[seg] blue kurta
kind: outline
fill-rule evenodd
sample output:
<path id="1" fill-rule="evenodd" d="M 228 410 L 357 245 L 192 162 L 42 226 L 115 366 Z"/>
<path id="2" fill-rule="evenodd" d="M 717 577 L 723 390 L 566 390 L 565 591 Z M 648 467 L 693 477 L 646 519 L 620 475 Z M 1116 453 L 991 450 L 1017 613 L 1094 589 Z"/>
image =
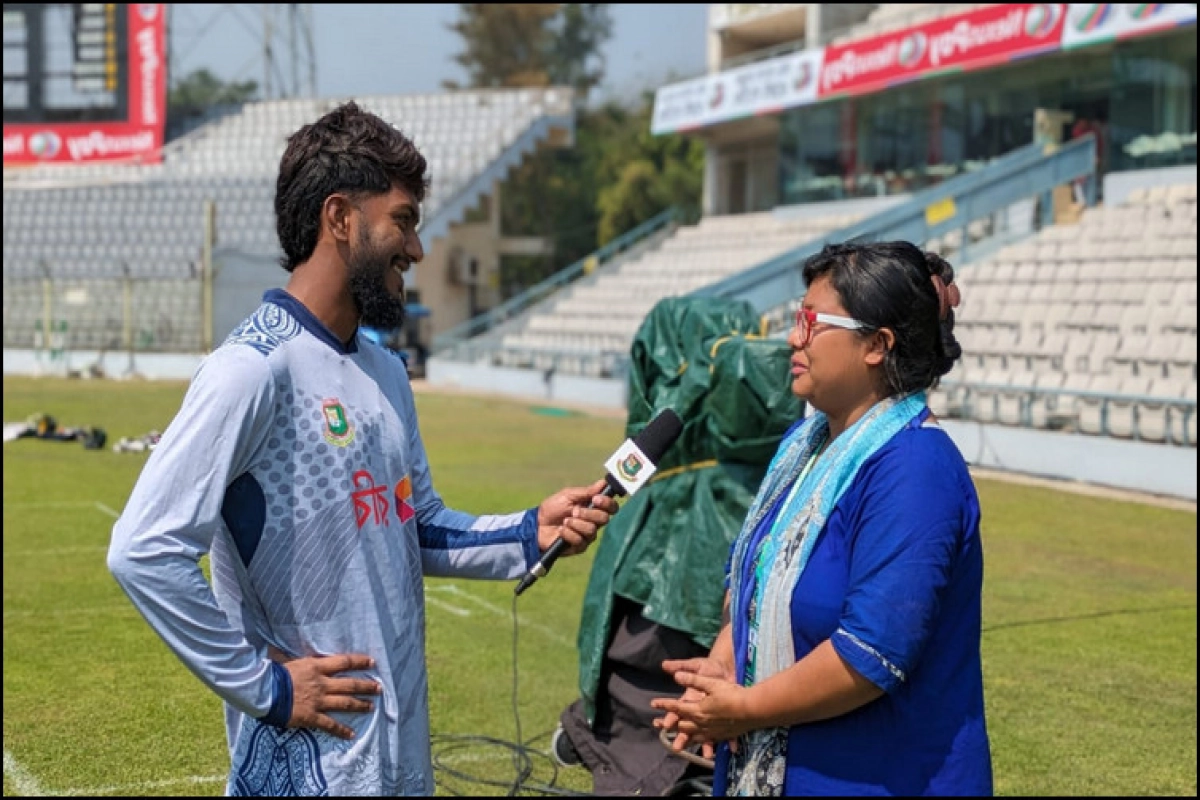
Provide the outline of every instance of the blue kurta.
<path id="1" fill-rule="evenodd" d="M 434 489 L 403 362 L 359 335 L 346 347 L 296 300 L 282 290 L 271 290 L 262 304 L 200 367 L 174 420 L 149 459 L 113 532 L 108 565 L 137 608 L 191 671 L 224 700 L 231 767 L 227 792 L 234 795 L 389 794 L 433 794 L 425 651 L 423 574 L 515 580 L 537 561 L 536 508 L 508 515 L 476 516 L 448 509 Z M 362 673 L 383 687 L 370 713 L 329 713 L 356 732 L 354 740 L 341 740 L 318 730 L 285 728 L 292 708 L 286 669 L 268 659 L 269 645 L 293 657 L 364 652 L 376 666 Z M 197 562 L 211 550 L 211 591 Z"/>
<path id="2" fill-rule="evenodd" d="M 844 661 L 886 693 L 857 710 L 832 719 L 794 726 L 789 731 L 784 795 L 990 795 L 993 790 L 989 741 L 985 721 L 980 647 L 983 568 L 979 502 L 965 462 L 950 438 L 930 420 L 927 409 L 868 459 L 836 505 L 795 588 L 791 604 L 795 657 L 798 661 L 828 638 Z M 747 619 L 732 620 L 738 676 L 745 675 Z M 720 746 L 713 790 L 722 795 L 726 785 L 727 746 Z M 779 508 L 767 515 L 753 535 L 759 540 L 770 527 Z M 741 584 L 752 592 L 753 582 L 747 575 Z"/>

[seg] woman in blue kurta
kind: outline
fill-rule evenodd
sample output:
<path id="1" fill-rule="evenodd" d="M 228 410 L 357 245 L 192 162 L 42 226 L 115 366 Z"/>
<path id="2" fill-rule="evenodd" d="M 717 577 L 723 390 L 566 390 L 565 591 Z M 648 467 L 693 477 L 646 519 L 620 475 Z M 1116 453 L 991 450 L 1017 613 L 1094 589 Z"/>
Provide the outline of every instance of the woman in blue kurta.
<path id="1" fill-rule="evenodd" d="M 657 698 L 651 705 L 667 713 L 655 723 L 675 734 L 674 748 L 697 744 L 716 761 L 714 795 L 991 795 L 991 757 L 985 719 L 980 651 L 982 564 L 979 503 L 964 460 L 926 407 L 925 394 L 962 354 L 952 332 L 959 295 L 949 263 L 906 242 L 828 246 L 803 267 L 807 292 L 790 336 L 792 390 L 816 411 L 786 434 L 733 547 L 728 567 L 727 622 L 707 658 L 663 662 L 685 691 L 680 698 Z"/>

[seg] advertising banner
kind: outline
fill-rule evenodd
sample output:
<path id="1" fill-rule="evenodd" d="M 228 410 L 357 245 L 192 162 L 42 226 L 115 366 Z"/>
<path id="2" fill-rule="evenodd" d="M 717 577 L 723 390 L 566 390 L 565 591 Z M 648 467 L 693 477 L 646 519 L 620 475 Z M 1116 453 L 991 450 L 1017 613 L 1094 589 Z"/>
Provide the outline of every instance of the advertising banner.
<path id="1" fill-rule="evenodd" d="M 35 118 L 11 123 L 6 119 L 3 129 L 4 166 L 43 163 L 84 163 L 106 161 L 148 163 L 161 161 L 166 111 L 166 49 L 165 4 L 130 4 L 121 9 L 125 22 L 124 52 L 114 54 L 123 63 L 107 70 L 107 80 L 115 80 L 119 100 L 112 108 L 122 110 L 122 115 L 77 122 L 67 119 L 73 110 L 60 104 L 53 110 L 58 119 L 37 122 L 38 107 L 27 109 L 25 114 Z M 81 105 L 77 116 L 98 116 L 93 108 Z M 42 69 L 41 63 L 29 64 L 30 70 Z"/>
<path id="2" fill-rule="evenodd" d="M 868 39 L 827 48 L 818 91 L 821 99 L 836 95 L 866 93 L 949 70 L 970 70 L 1040 54 L 1058 49 L 1062 34 L 1065 4 L 996 4 Z"/>
<path id="3" fill-rule="evenodd" d="M 840 96 L 871 93 L 911 81 L 957 71 L 969 71 L 1091 44 L 1142 36 L 1197 22 L 1196 4 L 992 4 L 974 10 L 857 41 L 787 55 L 660 88 L 656 94 L 652 124 L 652 134 L 685 131 L 748 116 L 768 114 Z"/>
<path id="4" fill-rule="evenodd" d="M 1143 35 L 1186 24 L 1195 24 L 1197 17 L 1197 4 L 1070 4 L 1062 39 L 1063 48 L 1068 49 L 1103 42 Z"/>
<path id="5" fill-rule="evenodd" d="M 821 67 L 823 48 L 795 53 L 660 88 L 656 94 L 651 128 L 653 134 L 681 131 L 754 115 L 769 114 L 814 102 L 817 98 L 817 80 Z"/>

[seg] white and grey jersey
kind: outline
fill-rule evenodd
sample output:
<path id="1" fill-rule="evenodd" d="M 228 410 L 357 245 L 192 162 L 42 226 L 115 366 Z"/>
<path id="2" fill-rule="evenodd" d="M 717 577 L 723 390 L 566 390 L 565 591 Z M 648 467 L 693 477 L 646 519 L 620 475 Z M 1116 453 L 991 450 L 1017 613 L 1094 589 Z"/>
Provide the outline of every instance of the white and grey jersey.
<path id="1" fill-rule="evenodd" d="M 405 366 L 395 355 L 358 335 L 347 347 L 284 290 L 271 290 L 262 303 L 198 368 L 178 414 L 164 432 L 113 529 L 109 568 L 142 614 L 189 669 L 224 700 L 232 765 L 227 791 L 235 795 L 433 794 L 425 652 L 423 575 L 516 579 L 537 561 L 536 508 L 507 515 L 476 516 L 448 509 L 434 490 Z M 341 740 L 315 730 L 284 728 L 291 712 L 290 677 L 266 656 L 269 645 L 293 657 L 364 652 L 376 661 L 366 675 L 383 684 L 373 712 L 332 714 L 356 732 L 354 740 Z M 198 561 L 211 552 L 212 584 L 206 582 Z"/>

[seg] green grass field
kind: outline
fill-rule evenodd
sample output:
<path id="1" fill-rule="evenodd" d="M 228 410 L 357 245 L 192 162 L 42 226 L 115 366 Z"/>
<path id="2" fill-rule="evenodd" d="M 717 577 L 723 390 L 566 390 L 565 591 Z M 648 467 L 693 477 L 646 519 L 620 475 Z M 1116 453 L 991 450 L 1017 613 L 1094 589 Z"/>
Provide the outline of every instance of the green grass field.
<path id="1" fill-rule="evenodd" d="M 1197 791 L 1196 514 L 981 479 L 986 557 L 983 656 L 998 795 L 1195 795 Z M 23 440 L 4 445 L 4 795 L 219 795 L 228 763 L 219 701 L 179 664 L 128 602 L 104 566 L 110 529 L 145 461 L 145 455 L 84 450 L 80 444 Z M 439 794 L 505 795 L 515 775 L 510 744 L 518 739 L 514 713 L 513 584 L 430 579 L 427 598 L 432 722 Z M 437 486 L 449 504 L 470 511 L 509 511 L 531 505 L 563 485 L 590 482 L 623 436 L 623 420 L 579 415 L 547 417 L 520 403 L 421 393 L 417 404 Z M 565 560 L 517 601 L 517 693 L 521 739 L 543 751 L 559 714 L 578 695 L 575 639 L 591 554 Z M 4 378 L 4 422 L 47 411 L 63 425 L 104 426 L 111 442 L 167 425 L 182 398 L 184 384 Z M 534 757 L 530 784 L 587 792 L 591 777 L 579 769 L 554 772 L 546 760 Z"/>

